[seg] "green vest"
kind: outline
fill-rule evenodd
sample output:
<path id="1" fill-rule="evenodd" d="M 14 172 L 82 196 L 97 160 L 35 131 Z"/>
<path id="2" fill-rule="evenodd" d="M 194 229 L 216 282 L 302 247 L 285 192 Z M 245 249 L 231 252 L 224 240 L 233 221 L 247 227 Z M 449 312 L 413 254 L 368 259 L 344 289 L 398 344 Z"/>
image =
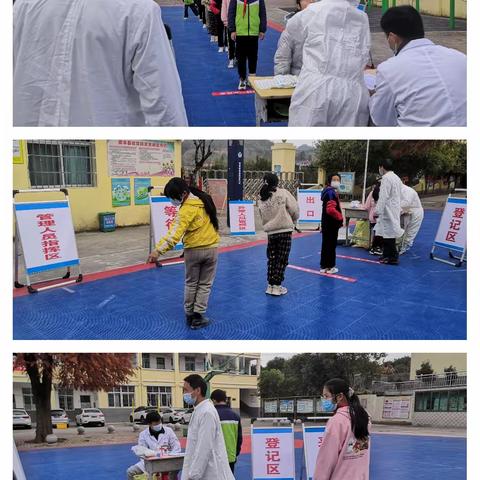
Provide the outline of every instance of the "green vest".
<path id="1" fill-rule="evenodd" d="M 236 30 L 237 36 L 258 36 L 260 28 L 260 17 L 259 0 L 257 0 L 251 3 L 247 4 L 245 16 L 243 16 L 244 4 L 243 0 L 237 0 L 236 19 Z"/>
<path id="2" fill-rule="evenodd" d="M 186 6 L 188 6 L 194 4 L 194 0 L 184 0 L 185 7 Z"/>
<path id="3" fill-rule="evenodd" d="M 237 458 L 238 426 L 238 422 L 231 420 L 225 420 L 221 421 L 221 425 L 225 443 L 226 450 L 227 452 L 228 462 L 231 463 L 235 462 Z"/>

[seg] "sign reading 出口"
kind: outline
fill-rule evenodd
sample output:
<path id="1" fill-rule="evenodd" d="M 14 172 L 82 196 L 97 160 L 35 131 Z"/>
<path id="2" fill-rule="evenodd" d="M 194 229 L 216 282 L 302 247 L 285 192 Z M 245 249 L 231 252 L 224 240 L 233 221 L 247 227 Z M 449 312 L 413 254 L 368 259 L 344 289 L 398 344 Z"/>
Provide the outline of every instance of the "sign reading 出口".
<path id="1" fill-rule="evenodd" d="M 298 223 L 321 223 L 322 207 L 321 190 L 298 190 L 298 201 L 300 212 Z"/>
<path id="2" fill-rule="evenodd" d="M 110 140 L 108 143 L 108 156 L 109 176 L 114 177 L 150 177 L 154 176 L 167 177 L 171 177 L 175 176 L 175 146 L 174 142 L 169 142 L 146 140 Z"/>

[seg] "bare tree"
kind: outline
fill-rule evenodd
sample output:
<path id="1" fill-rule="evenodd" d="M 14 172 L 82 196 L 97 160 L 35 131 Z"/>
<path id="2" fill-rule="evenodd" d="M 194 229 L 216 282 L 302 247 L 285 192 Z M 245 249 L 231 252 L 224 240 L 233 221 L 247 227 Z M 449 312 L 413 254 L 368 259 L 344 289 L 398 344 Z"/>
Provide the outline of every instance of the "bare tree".
<path id="1" fill-rule="evenodd" d="M 195 164 L 193 173 L 193 177 L 195 185 L 199 186 L 199 174 L 205 163 L 213 154 L 214 152 L 213 150 L 214 140 L 194 140 L 195 154 L 194 160 Z"/>

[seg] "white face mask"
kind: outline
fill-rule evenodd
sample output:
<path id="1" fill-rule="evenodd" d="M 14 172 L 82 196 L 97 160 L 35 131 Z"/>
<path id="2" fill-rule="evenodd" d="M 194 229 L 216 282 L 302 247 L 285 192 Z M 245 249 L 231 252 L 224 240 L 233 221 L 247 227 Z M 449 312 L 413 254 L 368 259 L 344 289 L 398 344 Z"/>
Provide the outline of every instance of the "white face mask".
<path id="1" fill-rule="evenodd" d="M 153 425 L 152 424 L 151 429 L 156 432 L 160 432 L 163 428 L 163 425 L 161 423 L 157 425 Z"/>
<path id="2" fill-rule="evenodd" d="M 340 181 L 332 181 L 331 183 L 331 187 L 336 188 L 334 189 L 338 189 L 339 188 L 341 184 Z"/>

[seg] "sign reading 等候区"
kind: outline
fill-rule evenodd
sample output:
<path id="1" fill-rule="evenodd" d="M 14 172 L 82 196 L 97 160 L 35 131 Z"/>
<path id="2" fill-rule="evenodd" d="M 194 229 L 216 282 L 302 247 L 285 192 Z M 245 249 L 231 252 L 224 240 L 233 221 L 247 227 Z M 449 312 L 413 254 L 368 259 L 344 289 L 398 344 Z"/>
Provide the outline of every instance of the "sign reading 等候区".
<path id="1" fill-rule="evenodd" d="M 151 177 L 155 176 L 166 177 L 171 177 L 175 176 L 175 146 L 174 142 L 146 140 L 110 140 L 108 143 L 108 155 L 109 177 Z"/>
<path id="2" fill-rule="evenodd" d="M 252 476 L 253 480 L 261 479 L 280 478 L 286 480 L 295 480 L 295 459 L 294 436 L 293 426 L 290 425 L 285 427 L 260 427 L 252 426 L 251 434 L 252 449 Z"/>
<path id="3" fill-rule="evenodd" d="M 462 253 L 466 250 L 467 226 L 467 199 L 451 197 L 447 199 L 435 240 L 434 245 L 438 247 L 448 248 L 450 250 Z"/>
<path id="4" fill-rule="evenodd" d="M 317 458 L 320 447 L 323 441 L 323 438 L 325 434 L 326 428 L 325 426 L 307 426 L 303 425 L 303 438 L 304 444 L 305 460 L 307 479 L 312 480 L 314 472 Z"/>
<path id="5" fill-rule="evenodd" d="M 165 236 L 172 225 L 174 223 L 178 213 L 179 207 L 174 206 L 167 197 L 161 196 L 150 196 L 151 220 L 151 224 L 154 244 L 156 244 Z M 175 250 L 182 249 L 183 247 L 183 243 L 176 244 Z"/>
<path id="6" fill-rule="evenodd" d="M 321 190 L 298 190 L 298 196 L 297 198 L 300 212 L 299 217 L 298 223 L 321 223 L 322 209 Z"/>
<path id="7" fill-rule="evenodd" d="M 18 230 L 21 241 L 27 274 L 34 274 L 53 269 L 78 265 L 79 260 L 71 212 L 68 201 L 48 201 L 50 202 L 15 203 L 14 206 Z"/>
<path id="8" fill-rule="evenodd" d="M 229 201 L 230 226 L 230 231 L 231 235 L 255 235 L 254 201 Z"/>

